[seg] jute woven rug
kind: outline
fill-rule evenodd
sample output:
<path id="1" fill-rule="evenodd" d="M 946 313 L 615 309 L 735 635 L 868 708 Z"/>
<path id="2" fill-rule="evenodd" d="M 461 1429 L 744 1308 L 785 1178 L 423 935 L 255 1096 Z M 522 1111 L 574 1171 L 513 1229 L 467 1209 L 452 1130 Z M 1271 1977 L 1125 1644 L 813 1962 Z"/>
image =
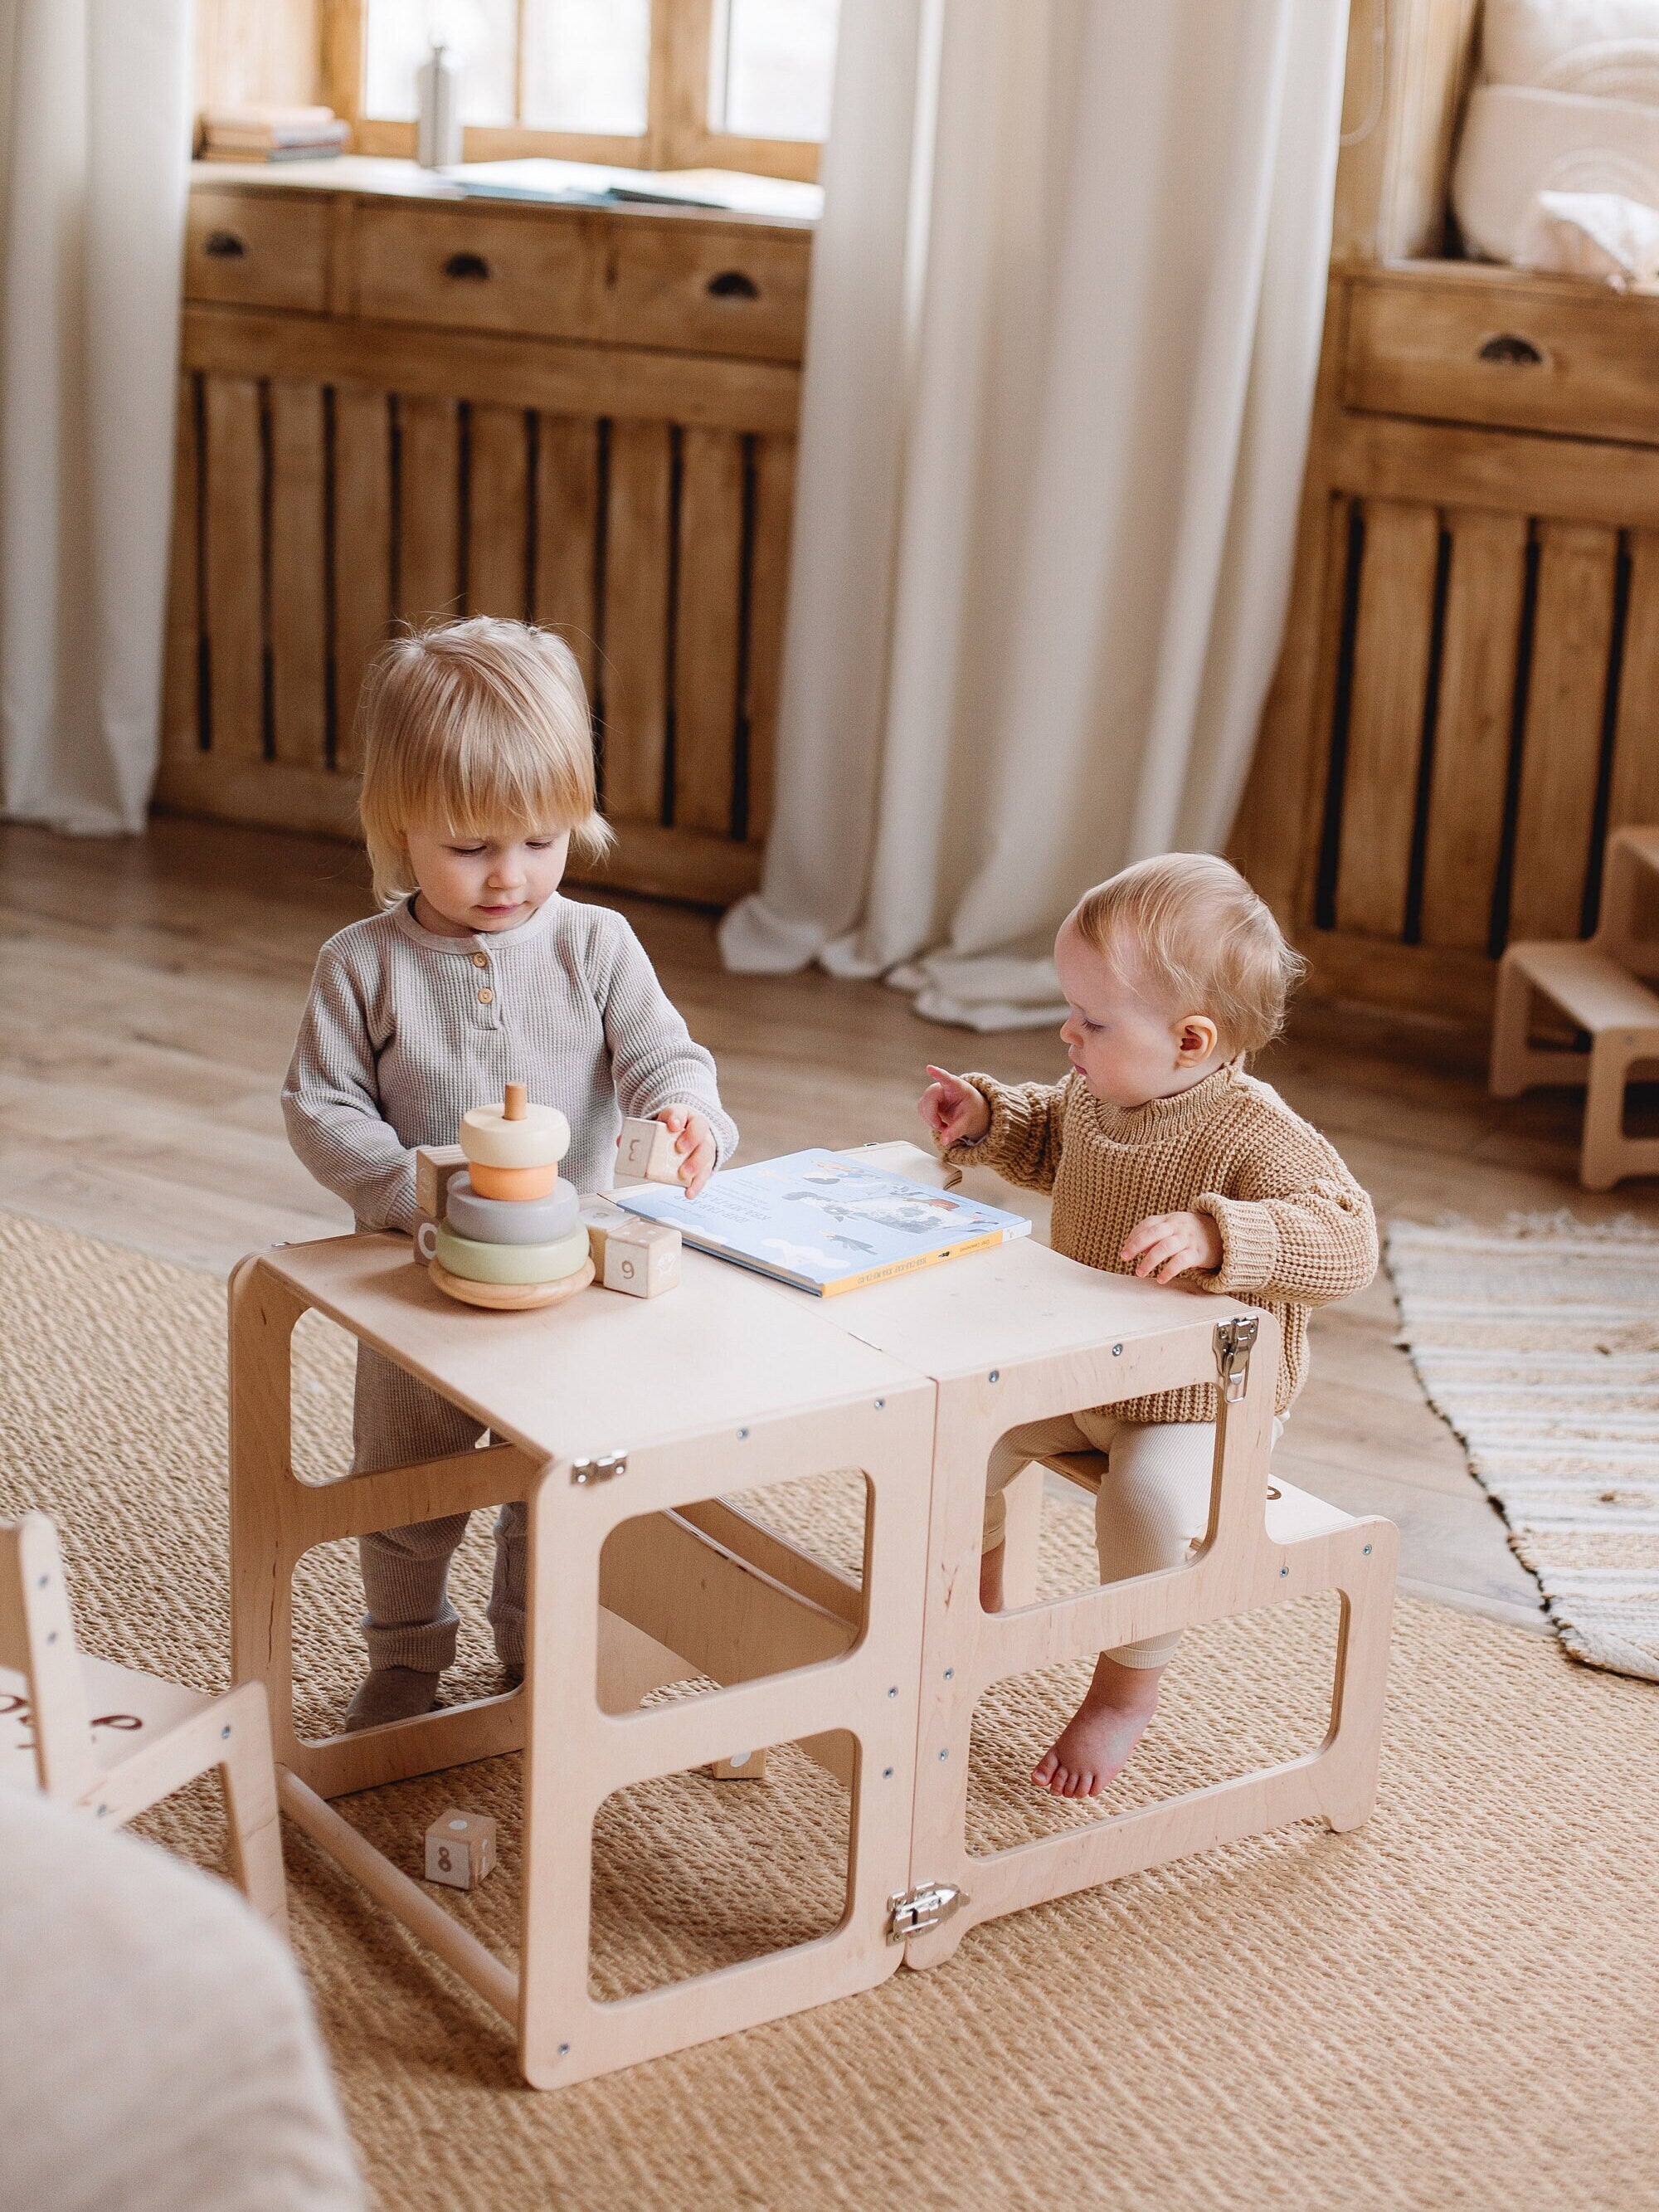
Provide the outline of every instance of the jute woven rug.
<path id="1" fill-rule="evenodd" d="M 1502 1230 L 1395 1222 L 1387 1234 L 1387 1261 L 1399 1298 L 1404 1340 L 1430 1401 L 1465 1443 L 1471 1469 L 1504 1512 L 1516 1554 L 1539 1578 L 1550 1615 L 1569 1650 L 1591 1664 L 1659 1682 L 1659 1234 L 1629 1218 L 1587 1226 L 1565 1214 L 1517 1218 Z"/>
<path id="2" fill-rule="evenodd" d="M 948 1964 L 782 2022 L 557 2095 L 522 2089 L 502 2027 L 299 1838 L 289 1838 L 294 1936 L 381 2212 L 605 2212 L 1019 2208 L 1270 2208 L 1632 2207 L 1659 2199 L 1659 1701 L 1644 1685 L 1575 1668 L 1551 1642 L 1411 1604 L 1401 1609 L 1379 1802 L 1372 1823 L 1346 1838 L 1304 1824 L 974 1930 Z M 0 1217 L 0 1510 L 44 1506 L 63 1528 L 84 1644 L 210 1686 L 224 1680 L 223 1296 L 218 1282 L 26 1221 Z M 845 1806 L 836 1785 L 786 1749 L 761 1787 L 676 1777 L 612 1801 L 597 1826 L 595 1990 L 610 1996 L 799 1936 L 836 1918 Z M 1334 1618 L 1316 1604 L 1188 1638 L 1152 1732 L 1111 1805 L 1186 1787 L 1318 1741 Z M 445 1802 L 489 1811 L 501 1822 L 502 1868 L 456 1910 L 510 1950 L 520 1861 L 517 1761 L 507 1759 L 345 1802 L 343 1808 L 416 1874 L 421 1832 Z M 1077 1686 L 1066 1676 L 1007 1685 L 982 1714 L 972 1805 L 975 1839 L 996 1844 L 1091 1814 L 1037 1796 L 1022 1776 Z M 337 1711 L 357 1668 L 351 1561 L 316 1559 L 302 1591 L 311 1708 Z M 307 1456 L 338 1448 L 349 1364 L 337 1336 L 308 1322 L 301 1401 Z M 773 1505 L 835 1553 L 848 1544 L 849 1493 L 833 1480 Z M 175 1800 L 149 1832 L 209 1863 L 220 1845 L 212 1792 Z M 1061 1508 L 1047 1533 L 1049 1586 L 1084 1582 L 1091 1553 L 1087 1514 Z M 477 1618 L 489 1560 L 485 1530 L 461 1554 L 461 1602 Z M 489 1680 L 489 1655 L 475 1636 L 463 1646 L 463 1674 Z"/>

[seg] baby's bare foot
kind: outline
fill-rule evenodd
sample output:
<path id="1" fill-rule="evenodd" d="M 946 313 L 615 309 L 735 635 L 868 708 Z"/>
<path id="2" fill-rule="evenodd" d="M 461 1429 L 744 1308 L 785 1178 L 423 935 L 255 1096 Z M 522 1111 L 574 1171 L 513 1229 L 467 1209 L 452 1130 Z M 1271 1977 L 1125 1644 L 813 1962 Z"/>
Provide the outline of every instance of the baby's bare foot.
<path id="1" fill-rule="evenodd" d="M 1102 1653 L 1087 1696 L 1056 1741 L 1032 1771 L 1032 1784 L 1062 1797 L 1092 1797 L 1104 1789 L 1127 1765 L 1155 1711 L 1162 1668 L 1125 1668 Z"/>

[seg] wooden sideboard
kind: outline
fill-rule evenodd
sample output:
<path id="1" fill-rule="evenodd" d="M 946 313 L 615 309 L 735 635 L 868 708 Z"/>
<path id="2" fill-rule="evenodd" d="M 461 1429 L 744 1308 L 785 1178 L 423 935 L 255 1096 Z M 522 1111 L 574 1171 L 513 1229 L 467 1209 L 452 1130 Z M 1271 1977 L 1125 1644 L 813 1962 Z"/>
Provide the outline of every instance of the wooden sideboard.
<path id="1" fill-rule="evenodd" d="M 1607 830 L 1659 815 L 1659 298 L 1465 263 L 1411 261 L 1334 270 L 1290 626 L 1235 848 L 1311 957 L 1318 988 L 1478 1018 L 1488 1009 L 1495 957 L 1510 936 L 1574 938 L 1594 927 Z"/>
<path id="2" fill-rule="evenodd" d="M 198 166 L 191 185 L 185 263 L 161 805 L 235 820 L 352 834 L 356 793 L 354 708 L 364 665 L 395 623 L 477 611 L 529 617 L 561 629 L 579 654 L 594 706 L 604 805 L 619 836 L 604 879 L 611 885 L 725 904 L 755 884 L 769 804 L 811 226 L 661 209 L 599 209 L 453 198 L 410 165 L 349 158 L 297 173 Z"/>

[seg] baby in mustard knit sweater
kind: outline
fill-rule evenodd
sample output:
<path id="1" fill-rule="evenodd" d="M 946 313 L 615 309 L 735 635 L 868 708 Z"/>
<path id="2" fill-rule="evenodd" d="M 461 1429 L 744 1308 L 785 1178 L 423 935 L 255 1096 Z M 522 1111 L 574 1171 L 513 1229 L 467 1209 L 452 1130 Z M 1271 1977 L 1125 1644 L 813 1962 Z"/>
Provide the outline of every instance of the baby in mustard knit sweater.
<path id="1" fill-rule="evenodd" d="M 1231 1297 L 1273 1312 L 1283 1330 L 1274 1437 L 1306 1376 L 1309 1310 L 1364 1288 L 1375 1272 L 1378 1248 L 1372 1206 L 1332 1146 L 1243 1065 L 1277 1034 L 1301 965 L 1266 906 L 1228 863 L 1208 854 L 1173 854 L 1137 864 L 1087 893 L 1060 929 L 1054 957 L 1069 1013 L 1061 1030 L 1073 1070 L 1060 1084 L 1007 1086 L 981 1073 L 959 1077 L 936 1067 L 920 1106 L 949 1163 L 991 1166 L 1012 1182 L 1054 1193 L 1051 1243 L 1083 1263 Z M 1202 1539 L 1208 1522 L 1216 1414 L 1212 1384 L 1027 1423 L 1000 1440 L 988 1468 L 981 1601 L 992 1612 L 1003 1605 L 1004 1488 L 1026 1463 L 1056 1452 L 1097 1451 L 1107 1462 L 1096 1513 L 1102 1582 L 1176 1566 Z M 1033 1772 L 1032 1782 L 1061 1796 L 1096 1796 L 1127 1763 L 1156 1708 L 1159 1681 L 1178 1639 L 1161 1637 L 1101 1655 L 1085 1702 Z"/>

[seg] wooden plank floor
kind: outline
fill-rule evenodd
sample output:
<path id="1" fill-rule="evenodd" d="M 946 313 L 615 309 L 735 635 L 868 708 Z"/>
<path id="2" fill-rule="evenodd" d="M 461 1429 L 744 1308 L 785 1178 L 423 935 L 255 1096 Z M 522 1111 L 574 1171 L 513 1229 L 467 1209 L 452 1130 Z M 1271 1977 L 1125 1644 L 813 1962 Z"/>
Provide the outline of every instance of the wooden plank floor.
<path id="1" fill-rule="evenodd" d="M 163 820 L 143 841 L 73 842 L 17 825 L 0 827 L 0 1205 L 221 1273 L 249 1248 L 337 1232 L 348 1218 L 288 1152 L 276 1098 L 316 951 L 325 937 L 368 909 L 363 865 L 349 848 L 272 833 Z M 1448 1027 L 1307 1003 L 1261 1070 L 1335 1140 L 1386 1214 L 1500 1220 L 1509 1212 L 1571 1206 L 1584 1218 L 1630 1211 L 1659 1221 L 1659 1199 L 1650 1183 L 1595 1199 L 1574 1182 L 1577 1104 L 1554 1092 L 1500 1105 L 1485 1096 L 1480 1043 Z M 919 1133 L 914 1104 L 928 1058 L 1012 1078 L 1053 1079 L 1065 1066 L 1057 1037 L 1040 1032 L 985 1040 L 921 1022 L 899 993 L 821 976 L 732 978 L 720 970 L 708 916 L 647 902 L 623 902 L 694 1031 L 714 1053 L 748 1159 L 817 1142 L 836 1146 Z M 1315 1372 L 1279 1451 L 1287 1477 L 1351 1510 L 1382 1510 L 1402 1528 L 1405 1585 L 1414 1592 L 1531 1626 L 1541 1621 L 1535 1584 L 1509 1553 L 1500 1520 L 1468 1474 L 1455 1438 L 1427 1409 L 1394 1335 L 1393 1299 L 1382 1280 L 1315 1324 Z"/>

